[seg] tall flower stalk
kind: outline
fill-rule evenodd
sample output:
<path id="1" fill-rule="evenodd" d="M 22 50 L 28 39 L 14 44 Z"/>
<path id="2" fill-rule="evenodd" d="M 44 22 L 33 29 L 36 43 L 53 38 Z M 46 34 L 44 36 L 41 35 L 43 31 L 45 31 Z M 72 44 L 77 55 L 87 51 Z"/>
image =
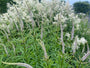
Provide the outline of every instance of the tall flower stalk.
<path id="1" fill-rule="evenodd" d="M 41 24 L 41 41 L 43 38 L 43 16 L 41 15 L 42 13 L 42 11 L 40 15 L 42 19 Z"/>
<path id="2" fill-rule="evenodd" d="M 89 45 L 87 43 L 87 51 L 89 51 Z"/>
<path id="3" fill-rule="evenodd" d="M 12 42 L 11 44 L 13 48 L 14 53 L 15 55 L 15 46 Z"/>
<path id="4" fill-rule="evenodd" d="M 9 25 L 7 27 L 7 31 L 10 35 Z"/>
<path id="5" fill-rule="evenodd" d="M 46 59 L 47 61 L 48 57 L 45 46 L 43 41 L 40 41 L 40 44 L 44 52 L 45 61 Z"/>
<path id="6" fill-rule="evenodd" d="M 9 55 L 6 47 L 4 44 L 0 44 L 1 45 L 3 46 L 5 51 L 7 55 Z"/>
<path id="7" fill-rule="evenodd" d="M 0 28 L 4 33 L 2 34 L 6 34 L 4 35 L 8 38 L 6 39 L 9 40 L 9 38 L 8 34 L 5 29 Z"/>
<path id="8" fill-rule="evenodd" d="M 90 55 L 90 51 L 89 51 L 80 59 L 83 61 L 85 61 L 88 56 Z"/>
<path id="9" fill-rule="evenodd" d="M 73 56 L 75 54 L 77 47 L 77 39 L 78 37 L 76 35 L 75 41 L 73 45 Z"/>
<path id="10" fill-rule="evenodd" d="M 71 36 L 71 40 L 73 40 L 74 36 L 74 23 L 72 23 L 72 29 Z"/>
<path id="11" fill-rule="evenodd" d="M 11 25 L 13 25 L 14 22 L 15 25 L 17 30 L 19 31 L 19 28 L 15 20 L 14 21 L 10 18 L 8 17 Z"/>
<path id="12" fill-rule="evenodd" d="M 30 19 L 32 23 L 32 27 L 34 30 L 35 22 L 33 18 L 33 14 L 27 2 L 28 1 L 25 1 L 27 8 L 28 11 L 30 16 Z"/>
<path id="13" fill-rule="evenodd" d="M 30 65 L 25 63 L 12 63 L 2 62 L 3 64 L 12 65 L 22 66 L 28 68 L 34 68 Z"/>
<path id="14" fill-rule="evenodd" d="M 15 25 L 17 30 L 19 31 L 19 28 L 16 22 L 14 20 Z"/>
<path id="15" fill-rule="evenodd" d="M 61 33 L 61 37 L 62 49 L 62 53 L 65 53 L 65 45 L 63 39 L 63 30 L 62 23 L 60 23 Z"/>
<path id="16" fill-rule="evenodd" d="M 20 21 L 20 25 L 21 31 L 23 31 L 24 25 L 24 23 L 20 14 L 16 6 L 15 7 L 15 8 L 17 12 L 18 17 Z"/>
<path id="17" fill-rule="evenodd" d="M 41 25 L 41 41 L 43 38 L 43 22 Z"/>

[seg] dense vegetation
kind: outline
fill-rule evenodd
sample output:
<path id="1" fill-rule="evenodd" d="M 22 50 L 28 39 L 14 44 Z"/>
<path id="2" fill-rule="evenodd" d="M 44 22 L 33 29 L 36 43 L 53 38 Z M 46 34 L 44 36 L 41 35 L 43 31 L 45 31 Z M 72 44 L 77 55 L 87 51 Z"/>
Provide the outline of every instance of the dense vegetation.
<path id="1" fill-rule="evenodd" d="M 10 4 L 9 3 L 7 7 L 8 7 L 7 13 L 1 14 L 0 17 L 0 68 L 41 68 L 90 68 L 90 52 L 89 48 L 90 42 L 90 32 L 88 32 L 87 23 L 88 22 L 86 18 L 85 20 L 85 14 L 79 13 L 81 14 L 75 14 L 68 2 L 66 3 L 59 0 L 54 0 L 50 2 L 45 1 L 43 0 L 42 3 L 40 3 L 36 0 L 15 0 L 16 4 L 12 5 Z"/>
<path id="2" fill-rule="evenodd" d="M 86 13 L 90 12 L 90 3 L 88 2 L 77 2 L 73 4 L 74 9 L 76 13 Z"/>

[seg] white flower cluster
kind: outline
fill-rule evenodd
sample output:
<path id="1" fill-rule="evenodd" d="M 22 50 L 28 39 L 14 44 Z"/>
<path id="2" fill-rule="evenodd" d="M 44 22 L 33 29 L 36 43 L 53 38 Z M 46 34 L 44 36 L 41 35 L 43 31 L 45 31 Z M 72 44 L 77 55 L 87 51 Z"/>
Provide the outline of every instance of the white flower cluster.
<path id="1" fill-rule="evenodd" d="M 73 42 L 72 50 L 73 49 L 76 47 L 77 50 L 81 44 L 84 45 L 87 43 L 87 40 L 83 37 L 79 39 L 77 35 L 75 38 L 77 39 Z M 75 46 L 73 45 L 78 44 Z M 76 41 L 78 42 L 75 42 Z"/>
<path id="2" fill-rule="evenodd" d="M 72 9 L 72 5 L 71 7 L 67 1 L 67 3 L 63 2 L 60 2 L 60 0 L 54 0 L 50 2 L 45 1 L 47 0 L 42 0 L 42 3 L 39 3 L 38 0 L 15 0 L 13 1 L 17 3 L 14 5 L 9 4 L 9 3 L 7 4 L 8 8 L 7 13 L 5 13 L 1 15 L 0 16 L 0 26 L 3 28 L 9 29 L 13 28 L 14 24 L 18 30 L 21 23 L 20 21 L 25 21 L 23 22 L 27 24 L 27 23 L 31 24 L 32 20 L 33 17 L 35 19 L 35 23 L 37 20 L 37 22 L 41 22 L 40 21 L 42 17 L 45 18 L 45 21 L 48 20 L 47 24 L 49 22 L 53 22 L 53 24 L 56 24 L 60 22 L 63 23 L 67 22 L 67 20 L 71 20 L 71 22 L 76 23 L 75 25 L 78 30 L 80 25 L 79 24 L 81 20 L 82 19 L 78 18 L 78 14 L 77 16 Z M 63 24 L 63 28 L 65 28 L 67 25 L 68 24 Z M 54 17 L 54 22 L 53 20 Z"/>
<path id="3" fill-rule="evenodd" d="M 77 15 L 76 15 L 73 13 L 72 12 L 69 16 L 69 17 L 73 23 L 74 22 L 76 24 L 80 23 L 81 19 L 77 17 L 79 16 Z"/>
<path id="4" fill-rule="evenodd" d="M 19 22 L 20 17 L 22 17 L 20 18 L 26 22 L 30 22 L 31 21 L 30 16 L 28 10 L 28 8 L 26 7 L 32 6 L 29 8 L 33 8 L 32 7 L 35 2 L 32 0 L 26 0 L 28 1 L 24 0 L 14 0 L 15 3 L 16 1 L 16 5 L 12 5 L 8 3 L 7 6 L 8 8 L 7 13 L 5 13 L 1 15 L 0 16 L 0 26 L 5 25 L 9 26 L 7 25 L 12 26 L 14 26 L 11 24 L 18 24 Z M 29 4 L 29 6 L 26 5 Z M 2 23 L 4 24 L 1 24 Z"/>
<path id="5" fill-rule="evenodd" d="M 80 40 L 80 43 L 84 45 L 86 42 L 87 44 L 87 41 L 83 36 Z"/>
<path id="6" fill-rule="evenodd" d="M 66 33 L 65 36 L 69 38 L 70 38 L 70 33 Z"/>
<path id="7" fill-rule="evenodd" d="M 1 23 L 4 23 L 6 26 L 6 24 L 11 26 L 13 24 L 18 24 L 19 20 L 19 16 L 22 17 L 20 18 L 26 22 L 31 22 L 31 20 L 29 12 L 32 12 L 33 14 L 32 13 L 33 17 L 39 18 L 36 16 L 41 16 L 41 15 L 46 18 L 47 18 L 48 15 L 49 17 L 53 18 L 53 16 L 56 21 L 58 20 L 63 23 L 64 22 L 70 18 L 68 17 L 75 19 L 74 21 L 75 23 L 79 23 L 80 21 L 80 20 L 77 16 L 76 18 L 75 15 L 73 11 L 71 6 L 70 6 L 68 2 L 66 4 L 63 2 L 58 1 L 60 0 L 54 1 L 54 0 L 50 2 L 45 1 L 43 0 L 42 3 L 39 3 L 38 0 L 14 0 L 15 3 L 16 1 L 16 5 L 10 5 L 9 3 L 7 4 L 8 8 L 8 9 L 7 13 L 0 15 L 0 22 L 1 20 L 0 24 L 1 26 L 2 24 Z M 36 11 L 40 12 L 38 14 L 34 12 Z M 54 24 L 57 22 L 53 22 Z M 44 14 L 41 14 L 42 13 Z M 77 21 L 76 19 L 77 18 Z"/>
<path id="8" fill-rule="evenodd" d="M 69 20 L 73 23 L 75 24 L 75 28 L 78 30 L 80 28 L 80 24 L 81 20 L 78 16 L 77 13 L 76 15 L 72 9 L 72 6 L 69 5 L 69 2 L 66 3 L 62 2 L 60 7 L 58 6 L 57 5 L 58 11 L 57 10 L 58 14 L 56 14 L 56 16 L 54 18 L 55 22 L 52 23 L 55 24 L 56 24 L 60 22 L 63 23 L 67 22 Z M 56 21 L 57 21 L 57 22 L 56 23 Z"/>
<path id="9" fill-rule="evenodd" d="M 57 17 L 54 17 L 54 19 L 60 21 L 62 23 L 63 23 L 68 19 L 60 13 L 55 16 Z"/>
<path id="10" fill-rule="evenodd" d="M 83 17 L 87 15 L 83 13 L 82 13 L 79 13 L 77 14 Z"/>

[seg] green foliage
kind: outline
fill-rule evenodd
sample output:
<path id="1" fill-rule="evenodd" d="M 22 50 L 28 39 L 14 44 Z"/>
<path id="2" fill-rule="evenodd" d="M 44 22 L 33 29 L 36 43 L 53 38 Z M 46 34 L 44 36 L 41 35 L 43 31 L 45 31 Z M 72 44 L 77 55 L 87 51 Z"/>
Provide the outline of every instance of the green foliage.
<path id="1" fill-rule="evenodd" d="M 87 2 L 77 2 L 73 4 L 75 12 L 78 13 L 88 13 L 90 10 L 90 4 Z"/>
<path id="2" fill-rule="evenodd" d="M 2 46 L 0 46 L 0 62 L 4 61 L 9 62 L 23 62 L 29 64 L 33 66 L 33 68 L 89 68 L 88 64 L 83 65 L 85 64 L 80 60 L 80 56 L 82 56 L 82 54 L 79 49 L 76 54 L 75 55 L 75 56 L 72 55 L 70 50 L 71 49 L 67 47 L 66 49 L 66 53 L 64 54 L 63 55 L 61 49 L 62 49 L 59 38 L 60 36 L 60 32 L 59 28 L 60 30 L 59 26 L 57 29 L 57 26 L 51 25 L 47 25 L 47 27 L 45 23 L 44 25 L 44 33 L 43 37 L 44 36 L 43 40 L 45 44 L 46 50 L 49 57 L 49 59 L 47 60 L 44 59 L 44 54 L 42 49 L 39 43 L 40 42 L 36 40 L 41 40 L 39 39 L 40 37 L 40 32 L 39 28 L 36 27 L 33 32 L 33 30 L 28 31 L 28 29 L 26 29 L 22 32 L 18 32 L 17 34 L 17 31 L 13 30 L 11 32 L 10 39 L 9 41 L 5 41 L 7 40 L 3 37 L 1 37 L 3 40 L 2 44 L 3 42 L 6 46 L 9 53 L 9 55 L 7 56 Z M 3 68 L 22 68 L 24 67 L 16 66 L 11 66 L 3 64 L 0 64 L 0 67 Z M 70 45 L 71 47 L 71 42 L 73 41 L 67 40 L 67 41 L 66 40 L 66 38 L 64 38 L 65 43 L 68 47 Z M 12 42 L 15 46 L 15 53 L 13 50 L 12 44 L 11 44 Z M 68 41 L 69 42 L 67 45 L 67 42 Z M 29 32 L 26 32 L 27 31 Z"/>

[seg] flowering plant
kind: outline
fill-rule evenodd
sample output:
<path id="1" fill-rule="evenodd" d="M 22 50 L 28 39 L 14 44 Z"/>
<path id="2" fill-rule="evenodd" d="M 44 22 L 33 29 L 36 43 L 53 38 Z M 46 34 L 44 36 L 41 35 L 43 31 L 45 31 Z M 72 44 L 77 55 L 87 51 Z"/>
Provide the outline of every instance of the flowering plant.
<path id="1" fill-rule="evenodd" d="M 82 30 L 81 31 L 83 22 L 82 22 L 83 17 L 81 18 L 79 14 L 75 14 L 73 8 L 72 10 L 72 6 L 69 5 L 69 2 L 65 2 L 58 0 L 57 1 L 53 0 L 54 1 L 49 2 L 45 0 L 42 0 L 40 4 L 38 1 L 39 0 L 12 0 L 17 4 L 10 5 L 12 4 L 7 3 L 8 8 L 7 13 L 1 14 L 0 17 L 0 36 L 1 34 L 0 41 L 1 45 L 0 48 L 4 47 L 3 48 L 2 50 L 6 51 L 3 54 L 0 52 L 4 57 L 3 58 L 5 59 L 9 59 L 8 62 L 3 62 L 4 60 L 2 59 L 2 62 L 4 64 L 14 65 L 23 66 L 28 68 L 32 67 L 39 68 L 45 67 L 43 68 L 52 68 L 55 64 L 55 67 L 60 68 L 74 67 L 78 66 L 74 63 L 81 64 L 82 67 L 85 66 L 80 63 L 82 63 L 87 59 L 90 54 L 88 43 L 89 45 L 89 43 L 85 34 L 88 33 L 84 31 L 86 31 L 86 27 Z M 11 62 L 10 59 L 12 59 L 12 61 L 12 62 L 16 62 L 16 63 L 7 63 L 10 62 Z M 82 53 L 86 52 L 87 50 L 87 52 L 85 55 Z M 44 60 L 42 60 L 43 58 L 43 52 L 44 54 Z M 70 64 L 71 62 L 75 64 Z M 7 68 L 10 66 L 6 66 Z M 79 56 L 75 56 L 78 55 L 79 53 Z M 81 14 L 82 16 L 84 15 L 82 14 Z M 88 47 L 87 48 L 87 49 L 84 48 Z M 6 57 L 4 56 L 5 54 L 6 56 Z M 20 59 L 17 58 L 20 57 Z M 11 58 L 7 58 L 8 57 L 9 57 Z M 77 58 L 80 57 L 82 58 Z M 20 62 L 25 62 L 23 63 Z M 64 64 L 59 64 L 62 63 Z M 72 59 L 73 61 L 71 61 Z M 74 60 L 75 62 L 73 62 Z M 85 56 L 82 56 L 83 55 Z M 26 64 L 27 63 L 29 64 Z"/>

